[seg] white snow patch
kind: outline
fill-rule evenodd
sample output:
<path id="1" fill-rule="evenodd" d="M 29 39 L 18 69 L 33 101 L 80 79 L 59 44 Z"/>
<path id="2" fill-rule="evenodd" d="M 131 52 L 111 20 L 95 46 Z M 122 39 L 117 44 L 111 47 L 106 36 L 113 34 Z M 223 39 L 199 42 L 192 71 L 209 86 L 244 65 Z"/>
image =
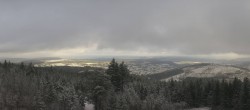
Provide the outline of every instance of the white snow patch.
<path id="1" fill-rule="evenodd" d="M 94 110 L 94 105 L 89 103 L 85 103 L 85 105 L 84 110 Z"/>
<path id="2" fill-rule="evenodd" d="M 179 80 L 188 77 L 195 77 L 199 78 L 204 77 L 220 77 L 231 78 L 238 77 L 239 79 L 243 79 L 244 77 L 248 77 L 250 76 L 250 72 L 247 70 L 232 66 L 228 65 L 223 65 L 213 64 L 209 64 L 211 65 L 201 66 L 194 66 L 183 68 L 183 73 L 176 75 L 166 79 L 163 79 L 167 81 L 171 79 L 175 80 Z"/>

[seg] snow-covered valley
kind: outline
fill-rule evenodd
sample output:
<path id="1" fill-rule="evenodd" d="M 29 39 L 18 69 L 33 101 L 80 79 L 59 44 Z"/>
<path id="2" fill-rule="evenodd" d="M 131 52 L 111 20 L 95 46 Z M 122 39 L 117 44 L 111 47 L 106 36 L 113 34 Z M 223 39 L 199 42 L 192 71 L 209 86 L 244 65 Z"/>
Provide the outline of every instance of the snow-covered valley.
<path id="1" fill-rule="evenodd" d="M 189 77 L 200 78 L 213 78 L 228 79 L 232 79 L 236 77 L 240 79 L 242 79 L 245 77 L 250 77 L 250 72 L 249 70 L 245 68 L 239 67 L 232 65 L 213 64 L 196 64 L 198 65 L 193 65 L 180 68 L 174 69 L 170 71 L 167 71 L 153 75 L 151 76 L 159 76 L 160 80 L 165 80 L 167 81 L 171 79 L 178 80 L 184 79 Z"/>

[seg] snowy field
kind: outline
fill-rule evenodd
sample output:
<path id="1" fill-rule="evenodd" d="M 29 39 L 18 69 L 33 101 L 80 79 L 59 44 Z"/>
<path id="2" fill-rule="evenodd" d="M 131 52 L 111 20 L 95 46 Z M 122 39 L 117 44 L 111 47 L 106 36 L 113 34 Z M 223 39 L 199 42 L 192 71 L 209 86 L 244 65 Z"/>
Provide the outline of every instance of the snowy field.
<path id="1" fill-rule="evenodd" d="M 85 105 L 84 110 L 94 110 L 94 105 L 93 104 L 85 103 Z"/>

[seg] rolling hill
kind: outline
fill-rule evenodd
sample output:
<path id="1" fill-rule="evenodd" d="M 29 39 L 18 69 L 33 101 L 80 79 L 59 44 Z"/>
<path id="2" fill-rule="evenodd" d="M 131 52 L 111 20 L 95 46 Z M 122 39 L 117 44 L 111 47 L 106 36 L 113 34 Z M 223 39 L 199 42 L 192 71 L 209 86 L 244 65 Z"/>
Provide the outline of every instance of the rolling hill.
<path id="1" fill-rule="evenodd" d="M 212 78 L 227 79 L 231 79 L 236 77 L 240 79 L 242 79 L 245 77 L 250 77 L 250 70 L 245 68 L 235 66 L 231 65 L 212 64 L 209 63 L 204 63 L 200 64 L 197 64 L 183 67 L 170 70 L 155 74 L 149 75 L 150 78 L 160 80 L 171 80 L 169 79 L 180 80 L 186 78 Z"/>

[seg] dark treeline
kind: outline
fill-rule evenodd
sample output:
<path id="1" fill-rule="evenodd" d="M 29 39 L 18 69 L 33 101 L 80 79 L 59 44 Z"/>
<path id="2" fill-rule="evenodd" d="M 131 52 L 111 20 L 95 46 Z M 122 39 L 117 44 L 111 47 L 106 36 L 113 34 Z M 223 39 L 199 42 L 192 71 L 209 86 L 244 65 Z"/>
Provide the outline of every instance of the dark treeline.
<path id="1" fill-rule="evenodd" d="M 15 110 L 83 110 L 86 103 L 90 103 L 94 104 L 96 110 L 180 110 L 199 107 L 210 107 L 215 110 L 250 110 L 250 101 L 249 92 L 250 83 L 246 77 L 243 81 L 236 78 L 231 81 L 225 80 L 189 78 L 181 81 L 177 81 L 171 80 L 167 82 L 151 80 L 144 76 L 131 75 L 127 67 L 123 62 L 119 64 L 113 58 L 107 70 L 105 71 L 99 68 L 94 68 L 88 67 L 82 68 L 60 67 L 35 67 L 31 64 L 14 64 L 6 61 L 0 64 L 0 109 Z"/>

